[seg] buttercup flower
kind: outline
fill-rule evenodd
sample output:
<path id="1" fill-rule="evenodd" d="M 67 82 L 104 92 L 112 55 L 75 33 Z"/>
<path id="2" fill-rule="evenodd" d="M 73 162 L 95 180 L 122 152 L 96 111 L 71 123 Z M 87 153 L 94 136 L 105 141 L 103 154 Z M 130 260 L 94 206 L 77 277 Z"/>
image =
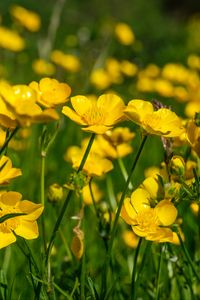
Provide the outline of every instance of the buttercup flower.
<path id="1" fill-rule="evenodd" d="M 114 32 L 115 32 L 115 35 L 119 42 L 124 45 L 129 45 L 133 44 L 135 40 L 135 36 L 131 28 L 128 24 L 121 22 L 116 24 Z"/>
<path id="2" fill-rule="evenodd" d="M 54 65 L 48 62 L 43 59 L 37 59 L 33 61 L 32 66 L 33 69 L 37 74 L 42 75 L 50 76 L 54 74 L 55 73 L 55 69 Z"/>
<path id="3" fill-rule="evenodd" d="M 44 110 L 36 103 L 37 99 L 37 95 L 35 91 L 30 87 L 25 85 L 16 85 L 12 86 L 6 83 L 0 83 L 0 95 L 4 101 L 5 106 L 4 113 L 8 115 L 6 109 L 12 114 L 9 117 L 9 121 L 13 115 L 19 124 L 23 126 L 28 126 L 32 123 L 39 122 L 45 122 L 53 120 L 58 120 L 59 116 L 55 110 L 50 108 Z M 1 120 L 1 114 L 0 116 L 0 122 Z M 5 122 L 5 117 L 4 120 Z"/>
<path id="4" fill-rule="evenodd" d="M 37 102 L 43 106 L 49 108 L 55 107 L 57 105 L 62 104 L 66 102 L 71 93 L 71 89 L 69 85 L 65 83 L 60 83 L 58 80 L 49 78 L 42 78 L 38 84 L 35 80 L 28 85 L 37 93 Z"/>
<path id="5" fill-rule="evenodd" d="M 87 186 L 84 186 L 82 190 L 82 194 L 83 200 L 86 205 L 91 205 L 93 203 L 92 198 L 92 196 L 90 190 L 89 185 L 85 185 Z M 93 193 L 95 202 L 99 202 L 102 197 L 102 193 L 101 191 L 96 184 L 97 183 L 92 182 L 91 186 L 92 192 Z"/>
<path id="6" fill-rule="evenodd" d="M 81 64 L 79 60 L 79 58 L 74 55 L 70 54 L 66 54 L 59 50 L 54 50 L 51 54 L 51 58 L 52 62 L 53 62 L 58 65 L 62 67 L 66 70 L 70 72 L 75 73 L 79 71 L 81 66 Z"/>
<path id="7" fill-rule="evenodd" d="M 32 32 L 35 32 L 39 30 L 41 26 L 41 21 L 40 16 L 36 13 L 25 8 L 17 5 L 13 5 L 10 10 L 12 16 L 23 26 L 27 29 Z"/>
<path id="8" fill-rule="evenodd" d="M 177 215 L 177 210 L 170 200 L 168 199 L 161 200 L 155 207 L 151 207 L 150 195 L 145 189 L 139 188 L 132 193 L 131 198 L 127 198 L 124 200 L 124 204 L 122 208 L 121 215 L 125 222 L 133 227 L 131 228 L 137 236 L 145 237 L 145 239 L 157 242 L 173 242 L 174 238 L 174 234 L 169 227 L 175 222 Z"/>
<path id="9" fill-rule="evenodd" d="M 38 232 L 38 228 L 36 220 L 41 214 L 43 210 L 43 206 L 40 204 L 36 204 L 27 200 L 21 200 L 22 196 L 20 193 L 12 191 L 7 192 L 0 193 L 0 221 L 1 219 L 0 226 L 0 249 L 7 246 L 16 241 L 16 234 L 26 239 L 33 239 L 37 238 L 39 234 Z M 19 214 L 18 216 L 10 215 L 12 214 Z"/>
<path id="10" fill-rule="evenodd" d="M 124 111 L 125 115 L 131 120 L 145 129 L 148 133 L 152 134 L 159 135 L 166 137 L 176 137 L 181 135 L 184 131 L 184 129 L 181 120 L 175 113 L 170 110 L 166 108 L 161 108 L 155 111 L 153 106 L 151 102 L 146 101 L 137 99 L 129 101 L 128 105 Z"/>
<path id="11" fill-rule="evenodd" d="M 12 168 L 12 162 L 10 158 L 6 156 L 2 156 L 0 159 L 0 185 L 6 184 L 10 182 L 10 180 L 19 176 L 23 174 L 22 173 L 20 169 L 16 168 Z"/>
<path id="12" fill-rule="evenodd" d="M 2 26 L 0 26 L 0 37 L 1 35 L 0 43 L 0 47 L 16 52 L 23 50 L 25 47 L 25 42 L 24 40 L 18 33 L 7 28 Z"/>
<path id="13" fill-rule="evenodd" d="M 123 111 L 125 107 L 122 99 L 118 96 L 114 94 L 102 94 L 97 100 L 93 100 L 81 95 L 77 96 L 71 98 L 71 102 L 74 110 L 64 105 L 62 112 L 72 120 L 77 123 L 83 126 L 82 130 L 87 131 L 93 132 L 99 134 L 105 133 L 108 129 L 112 128 L 115 124 L 123 119 Z"/>

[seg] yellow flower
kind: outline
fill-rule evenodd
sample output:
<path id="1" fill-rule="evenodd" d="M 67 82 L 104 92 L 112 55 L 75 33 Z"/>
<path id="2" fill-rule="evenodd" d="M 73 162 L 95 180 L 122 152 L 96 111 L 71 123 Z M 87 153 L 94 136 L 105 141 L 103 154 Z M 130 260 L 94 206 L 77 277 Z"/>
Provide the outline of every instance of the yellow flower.
<path id="1" fill-rule="evenodd" d="M 58 202 L 62 200 L 64 195 L 62 186 L 61 186 L 57 183 L 53 183 L 55 184 L 51 184 L 48 189 L 48 199 L 49 201 L 54 203 Z"/>
<path id="2" fill-rule="evenodd" d="M 35 80 L 28 85 L 37 93 L 37 102 L 43 106 L 48 108 L 52 108 L 56 106 L 57 105 L 62 104 L 66 102 L 71 93 L 71 89 L 69 85 L 65 83 L 61 83 L 55 79 L 47 78 L 42 78 L 38 84 Z"/>
<path id="3" fill-rule="evenodd" d="M 102 90 L 106 89 L 107 88 L 111 85 L 112 81 L 111 80 L 108 72 L 102 68 L 98 68 L 98 69 L 93 70 L 90 76 L 90 80 L 91 84 L 95 86 L 97 89 Z"/>
<path id="4" fill-rule="evenodd" d="M 83 168 L 83 171 L 89 176 L 97 176 L 99 177 L 112 170 L 113 169 L 113 165 L 111 161 L 98 155 L 94 153 L 90 153 L 88 156 Z M 79 168 L 83 156 L 83 152 L 81 150 L 79 154 L 78 153 L 72 157 L 71 158 L 73 166 L 73 168 L 78 169 L 78 166 Z"/>
<path id="5" fill-rule="evenodd" d="M 122 217 L 126 223 L 132 226 L 132 230 L 139 236 L 144 237 L 148 240 L 159 242 L 173 242 L 173 232 L 169 227 L 175 222 L 177 215 L 177 210 L 170 200 L 168 199 L 161 200 L 155 207 L 151 207 L 150 195 L 145 189 L 139 188 L 132 193 L 131 198 L 125 198 L 121 213 Z"/>
<path id="6" fill-rule="evenodd" d="M 85 185 L 87 186 L 84 186 L 82 190 L 82 194 L 83 200 L 86 205 L 91 205 L 93 203 L 91 194 L 90 190 L 89 185 Z M 95 202 L 99 202 L 102 197 L 102 193 L 100 189 L 98 187 L 93 181 L 91 185 L 92 192 L 94 196 L 94 200 Z"/>
<path id="7" fill-rule="evenodd" d="M 37 238 L 39 234 L 38 232 L 38 228 L 36 220 L 41 214 L 43 210 L 43 206 L 40 204 L 36 204 L 27 200 L 22 200 L 22 195 L 17 192 L 10 191 L 8 192 L 4 192 L 0 194 L 0 218 L 2 221 L 0 224 L 0 248 L 5 247 L 16 241 L 16 234 L 26 239 L 33 239 Z M 13 214 L 20 214 L 17 216 L 11 214 Z"/>
<path id="8" fill-rule="evenodd" d="M 17 125 L 16 117 L 15 117 L 14 113 L 9 110 L 9 109 L 1 96 L 0 97 L 0 125 L 5 128 L 14 129 Z M 0 86 L 1 88 L 1 83 Z"/>
<path id="9" fill-rule="evenodd" d="M 51 54 L 51 61 L 58 65 L 62 67 L 66 70 L 70 72 L 75 73 L 79 71 L 81 67 L 81 64 L 79 58 L 74 55 L 70 54 L 66 54 L 61 51 L 57 50 L 54 50 Z"/>
<path id="10" fill-rule="evenodd" d="M 137 65 L 134 64 L 127 60 L 123 60 L 120 64 L 120 69 L 123 74 L 129 77 L 131 77 L 135 75 L 136 75 L 136 74 L 138 70 L 138 69 Z"/>
<path id="11" fill-rule="evenodd" d="M 125 23 L 121 22 L 119 23 L 117 23 L 114 30 L 115 35 L 119 42 L 124 45 L 128 45 L 126 46 L 133 44 L 135 40 L 135 36 L 134 33 L 129 25 Z"/>
<path id="12" fill-rule="evenodd" d="M 134 232 L 129 230 L 125 230 L 122 235 L 122 237 L 126 245 L 132 248 L 136 248 L 138 244 L 139 240 L 138 236 L 134 234 Z"/>
<path id="13" fill-rule="evenodd" d="M 32 32 L 35 32 L 39 30 L 41 26 L 41 21 L 40 16 L 36 13 L 32 11 L 28 10 L 23 7 L 17 5 L 13 5 L 10 10 L 11 15 L 23 26 L 27 29 Z"/>
<path id="14" fill-rule="evenodd" d="M 12 114 L 9 116 L 10 120 L 13 115 L 21 126 L 27 126 L 32 123 L 39 122 L 45 122 L 60 119 L 56 111 L 52 109 L 48 109 L 44 110 L 36 103 L 37 99 L 37 94 L 32 88 L 25 85 L 18 85 L 12 86 L 5 83 L 1 83 L 0 86 L 1 87 L 0 91 L 0 95 L 3 99 L 6 105 L 6 109 Z M 11 128 L 12 124 L 9 124 Z M 1 115 L 0 120 L 1 122 Z"/>
<path id="15" fill-rule="evenodd" d="M 6 156 L 2 156 L 0 159 L 0 185 L 7 184 L 11 181 L 10 180 L 19 176 L 22 175 L 21 170 L 16 168 L 12 168 L 12 162 L 10 158 Z"/>
<path id="16" fill-rule="evenodd" d="M 93 132 L 99 134 L 105 133 L 108 129 L 112 128 L 115 124 L 123 119 L 123 110 L 125 106 L 122 99 L 118 96 L 114 94 L 103 94 L 95 101 L 92 100 L 82 95 L 73 97 L 71 98 L 71 102 L 74 110 L 64 105 L 62 112 L 72 120 L 77 123 L 83 126 L 82 130 Z"/>
<path id="17" fill-rule="evenodd" d="M 1 35 L 0 42 L 0 47 L 16 52 L 23 50 L 25 47 L 25 43 L 24 39 L 20 36 L 19 36 L 17 32 L 11 30 L 5 27 L 0 26 L 0 37 Z"/>
<path id="18" fill-rule="evenodd" d="M 50 76 L 54 74 L 55 73 L 55 69 L 54 65 L 42 59 L 37 59 L 33 61 L 32 66 L 33 70 L 38 74 L 41 75 L 45 75 Z"/>
<path id="19" fill-rule="evenodd" d="M 122 127 L 118 127 L 111 130 L 106 131 L 104 135 L 98 135 L 95 140 L 92 147 L 92 151 L 104 157 L 115 159 L 118 158 L 123 157 L 129 154 L 133 151 L 132 147 L 128 142 L 132 140 L 134 138 L 135 134 L 128 129 L 130 128 Z"/>
<path id="20" fill-rule="evenodd" d="M 173 137 L 180 136 L 184 131 L 181 120 L 175 113 L 170 110 L 166 108 L 161 108 L 154 112 L 154 108 L 151 102 L 146 101 L 137 99 L 129 101 L 128 105 L 124 111 L 125 115 L 131 120 L 142 127 L 150 134 L 160 135 L 166 137 Z"/>

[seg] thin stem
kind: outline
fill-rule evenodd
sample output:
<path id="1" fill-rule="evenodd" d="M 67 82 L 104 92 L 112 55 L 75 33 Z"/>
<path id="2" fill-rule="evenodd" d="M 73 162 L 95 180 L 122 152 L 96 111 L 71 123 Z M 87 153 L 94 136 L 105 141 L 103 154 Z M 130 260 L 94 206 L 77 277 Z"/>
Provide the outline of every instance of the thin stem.
<path id="1" fill-rule="evenodd" d="M 197 272 L 192 260 L 188 251 L 184 244 L 184 243 L 179 232 L 177 230 L 176 234 L 177 233 L 180 243 L 181 246 L 187 260 L 189 265 L 190 265 L 191 268 L 198 281 L 200 282 L 200 277 L 198 273 L 199 272 Z"/>
<path id="2" fill-rule="evenodd" d="M 156 296 L 155 300 L 159 300 L 160 286 L 160 279 L 162 264 L 163 258 L 163 254 L 165 250 L 165 246 L 164 244 L 161 248 L 160 253 L 160 258 L 158 268 L 157 276 L 156 289 Z"/>
<path id="3" fill-rule="evenodd" d="M 41 191 L 40 192 L 41 199 L 41 203 L 44 207 L 45 203 L 45 164 L 46 154 L 41 154 L 41 170 L 40 183 L 40 187 Z M 42 213 L 41 220 L 42 235 L 43 239 L 44 250 L 46 253 L 46 238 L 45 229 L 44 216 Z"/>
<path id="4" fill-rule="evenodd" d="M 45 264 L 47 265 L 51 251 L 55 238 L 60 226 L 65 213 L 72 195 L 73 194 L 73 190 L 69 190 L 69 191 L 66 198 L 55 225 L 51 235 L 50 241 L 47 249 L 46 254 Z M 95 136 L 95 135 L 93 132 L 89 141 L 88 145 L 86 149 L 80 165 L 78 169 L 77 174 L 83 169 L 85 162 L 88 156 L 94 140 Z"/>
<path id="5" fill-rule="evenodd" d="M 135 298 L 136 292 L 135 294 L 136 290 L 136 286 L 137 276 L 136 277 L 137 264 L 139 253 L 142 241 L 142 238 L 140 238 L 138 243 L 134 257 L 133 269 L 132 274 L 131 291 L 131 300 L 134 300 Z"/>
<path id="6" fill-rule="evenodd" d="M 128 177 L 128 174 L 123 162 L 124 161 L 120 158 L 117 159 L 117 160 L 122 174 L 125 180 L 126 181 Z M 129 184 L 129 189 L 133 189 L 133 186 L 131 182 Z"/>
<path id="7" fill-rule="evenodd" d="M 19 127 L 16 127 L 8 137 L 5 142 L 4 144 L 0 150 L 0 155 L 1 155 L 8 145 L 10 141 L 17 132 L 19 129 Z"/>
<path id="8" fill-rule="evenodd" d="M 123 191 L 119 202 L 117 211 L 115 217 L 113 227 L 111 232 L 111 236 L 107 254 L 105 264 L 104 270 L 102 276 L 102 297 L 104 297 L 104 293 L 106 292 L 107 276 L 109 265 L 111 257 L 111 253 L 114 239 L 117 227 L 117 225 L 121 210 L 126 193 L 134 171 L 141 154 L 145 143 L 147 138 L 147 135 L 145 135 L 142 140 L 141 144 L 139 148 L 130 171 L 130 174 L 129 174 Z"/>
<path id="9" fill-rule="evenodd" d="M 85 251 L 85 246 L 84 244 L 84 249 L 82 259 L 81 273 L 80 284 L 80 298 L 81 300 L 85 300 L 85 282 L 86 266 Z M 82 219 L 83 223 L 83 231 L 84 229 L 84 219 Z"/>

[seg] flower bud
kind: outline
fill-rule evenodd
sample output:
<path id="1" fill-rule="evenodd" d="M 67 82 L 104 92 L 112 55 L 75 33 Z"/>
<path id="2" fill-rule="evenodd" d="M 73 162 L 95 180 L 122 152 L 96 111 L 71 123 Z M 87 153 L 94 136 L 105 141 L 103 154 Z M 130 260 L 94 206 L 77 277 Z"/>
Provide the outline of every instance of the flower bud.
<path id="1" fill-rule="evenodd" d="M 184 159 L 180 156 L 175 155 L 171 158 L 169 168 L 170 166 L 170 173 L 173 175 L 183 176 L 185 172 L 185 164 Z"/>
<path id="2" fill-rule="evenodd" d="M 59 184 L 55 183 L 51 185 L 50 184 L 48 191 L 48 200 L 51 202 L 58 202 L 62 200 L 63 196 L 63 189 Z"/>

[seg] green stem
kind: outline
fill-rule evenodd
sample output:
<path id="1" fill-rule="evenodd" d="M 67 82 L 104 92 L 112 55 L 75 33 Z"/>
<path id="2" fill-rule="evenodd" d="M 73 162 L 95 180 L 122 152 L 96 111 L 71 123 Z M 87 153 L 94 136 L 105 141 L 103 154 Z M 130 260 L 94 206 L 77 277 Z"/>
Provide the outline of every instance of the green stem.
<path id="1" fill-rule="evenodd" d="M 129 174 L 123 191 L 121 197 L 119 201 L 118 208 L 115 217 L 113 227 L 111 232 L 111 236 L 107 254 L 105 264 L 104 271 L 102 275 L 102 297 L 104 297 L 104 293 L 106 292 L 107 276 L 109 265 L 111 257 L 111 253 L 114 239 L 117 227 L 117 225 L 121 210 L 128 187 L 132 177 L 134 171 L 141 154 L 145 143 L 147 138 L 147 136 L 146 134 L 143 138 L 135 158 Z"/>
<path id="2" fill-rule="evenodd" d="M 45 165 L 46 153 L 41 153 L 41 170 L 40 183 L 41 195 L 40 193 L 41 199 L 41 203 L 44 207 L 45 205 Z M 44 216 L 42 213 L 41 220 L 41 225 L 43 241 L 44 250 L 46 253 L 46 238 L 45 229 Z"/>
<path id="3" fill-rule="evenodd" d="M 177 230 L 176 234 L 177 233 L 180 243 L 181 247 L 182 247 L 183 253 L 184 253 L 189 265 L 190 265 L 191 268 L 198 281 L 200 282 L 200 277 L 197 271 L 196 270 L 192 260 L 188 251 L 187 248 L 186 248 L 184 243 L 179 232 Z"/>
<path id="4" fill-rule="evenodd" d="M 161 248 L 160 253 L 160 258 L 158 268 L 157 278 L 156 287 L 156 296 L 155 300 L 159 300 L 160 286 L 160 280 L 161 270 L 162 266 L 163 254 L 165 250 L 165 246 L 164 244 Z"/>
<path id="5" fill-rule="evenodd" d="M 66 198 L 64 203 L 57 220 L 53 229 L 48 247 L 46 253 L 45 265 L 47 266 L 49 259 L 52 247 L 54 243 L 55 238 L 60 226 L 65 213 L 72 195 L 73 194 L 73 190 L 69 190 L 69 191 Z M 95 135 L 93 132 L 89 141 L 88 145 L 86 149 L 80 165 L 77 171 L 78 174 L 82 169 L 88 156 L 94 140 L 95 136 Z"/>
<path id="6" fill-rule="evenodd" d="M 92 200 L 93 205 L 95 210 L 95 213 L 98 220 L 98 212 L 97 207 L 94 196 L 92 189 L 92 178 L 89 182 L 89 188 Z"/>
<path id="7" fill-rule="evenodd" d="M 85 300 L 85 283 L 86 267 L 85 252 L 85 245 L 84 248 L 82 259 L 81 273 L 80 284 L 80 298 L 81 300 Z M 84 218 L 83 220 L 83 231 L 84 229 Z"/>
<path id="8" fill-rule="evenodd" d="M 137 267 L 137 262 L 138 258 L 141 245 L 142 241 L 142 238 L 140 238 L 137 246 L 134 258 L 133 269 L 132 273 L 131 290 L 131 300 L 134 300 L 135 298 L 136 292 L 135 294 L 136 290 L 136 284 L 135 286 L 137 279 L 136 273 Z"/>
<path id="9" fill-rule="evenodd" d="M 120 158 L 117 159 L 117 160 L 122 174 L 125 180 L 126 181 L 128 177 L 128 174 L 123 162 L 124 161 Z M 129 184 L 129 189 L 133 189 L 133 186 L 131 182 Z"/>
<path id="10" fill-rule="evenodd" d="M 19 129 L 19 127 L 16 127 L 8 137 L 5 142 L 4 144 L 0 150 L 0 155 L 1 155 L 8 145 L 10 141 L 17 132 Z"/>

